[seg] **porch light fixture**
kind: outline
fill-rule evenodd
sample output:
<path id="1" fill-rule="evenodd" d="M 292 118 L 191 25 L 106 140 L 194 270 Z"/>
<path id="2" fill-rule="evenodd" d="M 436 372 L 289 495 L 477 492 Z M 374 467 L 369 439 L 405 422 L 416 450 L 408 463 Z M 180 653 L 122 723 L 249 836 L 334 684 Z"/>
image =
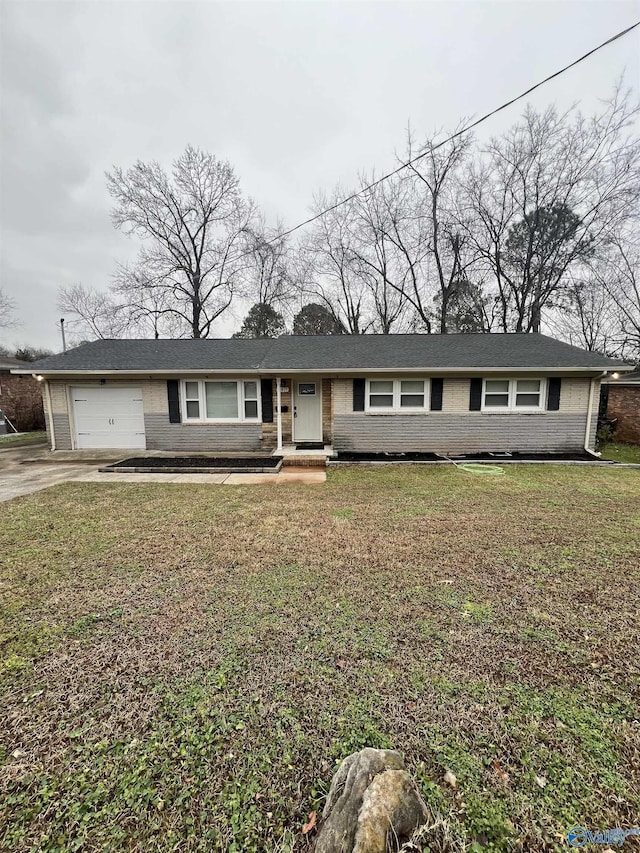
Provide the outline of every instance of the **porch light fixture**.
<path id="1" fill-rule="evenodd" d="M 613 374 L 612 372 L 612 379 L 616 380 L 619 379 L 620 375 L 618 372 L 614 372 Z"/>
<path id="2" fill-rule="evenodd" d="M 44 378 L 43 376 L 38 374 L 35 377 L 38 382 L 42 382 Z"/>

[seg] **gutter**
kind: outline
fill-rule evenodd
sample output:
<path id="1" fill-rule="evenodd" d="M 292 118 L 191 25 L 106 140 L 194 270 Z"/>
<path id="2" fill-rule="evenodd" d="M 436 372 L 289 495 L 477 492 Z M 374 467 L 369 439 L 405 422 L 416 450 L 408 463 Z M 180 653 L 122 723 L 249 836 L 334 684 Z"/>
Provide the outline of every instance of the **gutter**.
<path id="1" fill-rule="evenodd" d="M 586 423 L 585 428 L 584 450 L 599 459 L 599 455 L 590 450 L 589 446 L 591 433 L 591 423 L 593 411 L 594 394 L 595 382 L 603 376 L 592 378 L 590 383 Z"/>
<path id="2" fill-rule="evenodd" d="M 194 368 L 170 369 L 96 369 L 84 370 L 80 368 L 60 370 L 45 370 L 40 374 L 36 374 L 31 370 L 12 370 L 11 374 L 54 377 L 93 376 L 134 376 L 140 378 L 155 376 L 217 376 L 221 375 L 236 376 L 253 376 L 258 375 L 275 378 L 284 375 L 302 375 L 345 376 L 349 377 L 359 374 L 384 374 L 388 375 L 409 374 L 436 375 L 483 376 L 488 374 L 505 375 L 523 374 L 566 375 L 592 375 L 596 373 L 600 376 L 612 370 L 634 370 L 631 366 L 613 368 L 609 366 L 556 367 L 531 366 L 527 367 L 437 367 L 425 365 L 420 367 L 408 367 L 396 366 L 380 368 L 364 367 L 335 368 L 331 367 L 317 368 L 262 368 L 258 366 L 246 369 Z"/>
<path id="3" fill-rule="evenodd" d="M 49 430 L 51 442 L 51 450 L 56 451 L 56 444 L 54 422 L 50 386 L 48 380 L 45 380 L 45 390 L 47 402 L 47 407 L 49 418 Z"/>

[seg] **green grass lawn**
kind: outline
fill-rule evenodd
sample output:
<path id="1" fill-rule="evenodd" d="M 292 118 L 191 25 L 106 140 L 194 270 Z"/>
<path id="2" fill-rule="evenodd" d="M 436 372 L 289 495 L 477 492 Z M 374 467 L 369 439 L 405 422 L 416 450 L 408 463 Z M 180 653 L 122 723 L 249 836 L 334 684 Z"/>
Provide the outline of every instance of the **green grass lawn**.
<path id="1" fill-rule="evenodd" d="M 0 729 L 0 849 L 30 851 L 307 851 L 310 841 L 300 831 L 311 810 L 321 811 L 332 774 L 343 757 L 366 745 L 400 749 L 440 824 L 431 851 L 562 850 L 567 829 L 636 826 L 640 812 L 640 730 L 638 701 L 640 633 L 640 475 L 634 470 L 549 466 L 510 466 L 502 477 L 482 477 L 439 466 L 334 469 L 323 486 L 206 487 L 197 485 L 67 484 L 3 504 L 0 544 L 2 619 Z M 458 777 L 455 790 L 444 782 L 446 770 Z"/>
<path id="2" fill-rule="evenodd" d="M 629 463 L 640 464 L 640 446 L 617 443 L 608 443 L 602 450 L 602 458 L 625 463 Z"/>
<path id="3" fill-rule="evenodd" d="M 0 448 L 7 446 L 18 446 L 22 444 L 28 444 L 42 442 L 46 441 L 46 431 L 33 431 L 31 432 L 14 434 L 0 435 Z"/>

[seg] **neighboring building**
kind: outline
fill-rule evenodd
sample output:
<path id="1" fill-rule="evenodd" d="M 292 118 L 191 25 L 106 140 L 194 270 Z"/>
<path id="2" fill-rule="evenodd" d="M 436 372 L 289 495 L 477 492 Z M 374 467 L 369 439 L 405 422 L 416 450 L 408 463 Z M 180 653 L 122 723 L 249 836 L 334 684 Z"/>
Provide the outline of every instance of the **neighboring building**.
<path id="1" fill-rule="evenodd" d="M 0 409 L 19 432 L 44 429 L 45 425 L 42 397 L 40 383 L 31 376 L 32 368 L 31 363 L 0 355 Z M 13 375 L 10 371 L 19 369 L 28 372 L 18 375 Z M 11 432 L 10 427 L 6 432 Z"/>
<path id="2" fill-rule="evenodd" d="M 614 440 L 625 443 L 640 444 L 640 372 L 633 372 L 615 378 L 611 377 L 606 380 L 603 390 L 606 394 L 606 402 L 605 417 L 611 421 L 615 421 L 614 428 Z"/>
<path id="3" fill-rule="evenodd" d="M 631 369 L 627 364 L 536 334 L 463 334 L 445 335 L 286 336 L 273 340 L 99 340 L 30 365 L 41 376 L 51 445 L 56 449 L 95 448 L 154 449 L 188 452 L 245 452 L 279 448 L 284 444 L 322 443 L 339 452 L 560 452 L 594 448 L 600 381 L 607 371 Z"/>

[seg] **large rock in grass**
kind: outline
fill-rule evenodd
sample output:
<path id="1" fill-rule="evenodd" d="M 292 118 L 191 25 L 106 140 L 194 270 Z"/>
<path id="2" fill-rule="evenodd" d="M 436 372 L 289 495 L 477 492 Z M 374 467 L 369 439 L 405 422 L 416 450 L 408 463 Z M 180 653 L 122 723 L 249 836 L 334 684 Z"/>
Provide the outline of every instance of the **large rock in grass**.
<path id="1" fill-rule="evenodd" d="M 366 748 L 344 759 L 332 781 L 319 832 L 313 849 L 315 853 L 385 853 L 398 849 L 429 817 L 429 812 L 412 779 L 404 767 L 402 756 L 396 751 Z"/>

